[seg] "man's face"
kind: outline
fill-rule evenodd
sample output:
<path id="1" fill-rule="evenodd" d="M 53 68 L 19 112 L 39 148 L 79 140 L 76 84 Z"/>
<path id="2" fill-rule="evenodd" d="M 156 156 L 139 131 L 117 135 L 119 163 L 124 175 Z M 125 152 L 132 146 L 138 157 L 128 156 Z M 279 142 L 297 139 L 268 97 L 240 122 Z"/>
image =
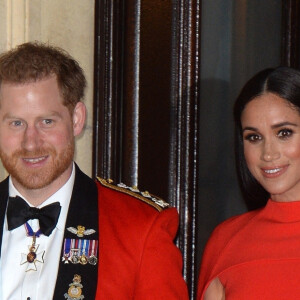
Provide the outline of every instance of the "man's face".
<path id="1" fill-rule="evenodd" d="M 5 168 L 11 175 L 14 185 L 21 191 L 25 189 L 29 190 L 44 188 L 50 186 L 53 191 L 59 189 L 68 179 L 71 173 L 74 153 L 74 136 L 78 135 L 81 131 L 83 126 L 80 114 L 82 111 L 82 103 L 77 104 L 72 117 L 68 108 L 63 103 L 55 76 L 53 76 L 37 81 L 24 84 L 16 84 L 8 82 L 2 82 L 0 89 L 0 157 Z M 78 125 L 78 117 L 80 120 L 80 125 Z"/>

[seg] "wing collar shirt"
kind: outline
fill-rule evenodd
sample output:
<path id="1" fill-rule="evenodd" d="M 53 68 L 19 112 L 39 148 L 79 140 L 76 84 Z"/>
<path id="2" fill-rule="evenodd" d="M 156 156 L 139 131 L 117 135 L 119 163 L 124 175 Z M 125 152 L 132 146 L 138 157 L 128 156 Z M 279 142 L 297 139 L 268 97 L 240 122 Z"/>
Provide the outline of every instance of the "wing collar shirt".
<path id="1" fill-rule="evenodd" d="M 37 257 L 41 262 L 37 261 L 30 264 L 30 268 L 36 266 L 36 270 L 31 270 L 27 271 L 29 263 L 27 262 L 23 263 L 26 257 L 29 252 L 29 248 L 32 244 L 32 237 L 27 237 L 25 226 L 21 226 L 8 232 L 6 216 L 4 223 L 0 265 L 1 275 L 1 300 L 52 300 L 54 292 L 58 270 L 64 233 L 65 224 L 75 178 L 75 167 L 73 162 L 72 174 L 65 185 L 38 207 L 41 208 L 46 205 L 59 201 L 61 206 L 61 210 L 57 224 L 50 236 L 40 235 L 36 240 L 36 246 L 38 247 L 36 251 Z M 13 197 L 18 196 L 24 198 L 16 189 L 13 184 L 11 178 L 9 178 L 9 196 Z M 39 228 L 38 219 L 27 221 L 35 233 Z"/>

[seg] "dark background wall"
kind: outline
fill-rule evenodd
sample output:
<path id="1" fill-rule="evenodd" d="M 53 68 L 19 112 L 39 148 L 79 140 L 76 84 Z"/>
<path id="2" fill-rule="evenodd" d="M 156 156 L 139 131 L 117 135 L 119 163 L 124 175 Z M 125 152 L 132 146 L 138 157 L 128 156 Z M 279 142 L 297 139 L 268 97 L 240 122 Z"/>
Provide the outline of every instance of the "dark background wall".
<path id="1" fill-rule="evenodd" d="M 246 1 L 202 0 L 201 45 L 200 99 L 199 124 L 200 137 L 199 142 L 199 176 L 198 185 L 199 189 L 197 239 L 198 237 L 198 259 L 200 259 L 203 247 L 213 228 L 222 221 L 233 215 L 239 214 L 248 210 L 240 194 L 236 176 L 234 153 L 234 131 L 232 110 L 234 101 L 245 82 L 256 73 L 264 68 L 278 66 L 281 61 L 281 32 L 282 6 L 281 1 L 267 0 L 262 1 L 256 0 Z"/>
<path id="2" fill-rule="evenodd" d="M 299 0 L 248 0 L 243 1 L 221 0 L 127 0 L 95 0 L 95 74 L 93 174 L 144 189 L 164 198 L 172 205 L 177 207 L 180 215 L 180 227 L 176 242 L 182 251 L 184 262 L 183 275 L 187 281 L 192 299 L 194 299 L 199 265 L 203 248 L 212 229 L 223 220 L 246 209 L 238 189 L 234 168 L 231 107 L 234 100 L 245 81 L 260 69 L 280 64 L 299 67 Z"/>

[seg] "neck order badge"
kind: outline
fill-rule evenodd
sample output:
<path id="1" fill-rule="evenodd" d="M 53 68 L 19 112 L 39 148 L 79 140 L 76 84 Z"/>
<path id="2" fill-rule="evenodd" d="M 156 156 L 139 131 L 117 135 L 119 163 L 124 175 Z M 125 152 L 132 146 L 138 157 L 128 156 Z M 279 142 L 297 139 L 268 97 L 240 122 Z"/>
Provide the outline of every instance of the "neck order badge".
<path id="1" fill-rule="evenodd" d="M 31 270 L 36 271 L 37 269 L 36 262 L 44 263 L 44 257 L 45 251 L 41 252 L 37 252 L 39 245 L 35 243 L 37 238 L 42 234 L 48 236 L 51 234 L 57 223 L 61 208 L 59 202 L 55 202 L 40 209 L 35 207 L 30 207 L 21 197 L 17 196 L 15 197 L 9 197 L 7 212 L 8 229 L 12 230 L 24 224 L 27 236 L 32 237 L 32 244 L 28 246 L 29 251 L 28 254 L 21 253 L 21 261 L 20 265 L 27 264 L 26 271 L 27 272 Z M 27 221 L 31 219 L 38 219 L 39 221 L 40 229 L 35 233 Z"/>
<path id="2" fill-rule="evenodd" d="M 36 238 L 40 236 L 41 233 L 39 229 L 37 232 L 33 232 L 33 231 L 30 225 L 26 222 L 25 225 L 24 224 L 27 234 L 27 236 L 32 236 L 33 238 L 32 243 L 33 244 L 28 246 L 29 250 L 29 254 L 21 253 L 21 261 L 20 265 L 26 264 L 27 262 L 26 272 L 31 271 L 29 270 L 37 271 L 36 262 L 44 263 L 44 257 L 45 251 L 38 253 L 37 252 L 39 245 L 36 244 Z"/>

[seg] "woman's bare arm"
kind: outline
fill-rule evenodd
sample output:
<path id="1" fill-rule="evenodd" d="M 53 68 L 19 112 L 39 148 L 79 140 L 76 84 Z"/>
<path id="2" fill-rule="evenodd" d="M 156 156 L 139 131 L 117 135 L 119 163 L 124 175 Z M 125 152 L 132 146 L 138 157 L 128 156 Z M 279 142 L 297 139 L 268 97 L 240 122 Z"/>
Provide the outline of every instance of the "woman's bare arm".
<path id="1" fill-rule="evenodd" d="M 204 300 L 225 300 L 225 289 L 219 279 L 220 278 L 215 278 L 210 284 L 206 291 L 205 292 L 204 296 Z"/>

